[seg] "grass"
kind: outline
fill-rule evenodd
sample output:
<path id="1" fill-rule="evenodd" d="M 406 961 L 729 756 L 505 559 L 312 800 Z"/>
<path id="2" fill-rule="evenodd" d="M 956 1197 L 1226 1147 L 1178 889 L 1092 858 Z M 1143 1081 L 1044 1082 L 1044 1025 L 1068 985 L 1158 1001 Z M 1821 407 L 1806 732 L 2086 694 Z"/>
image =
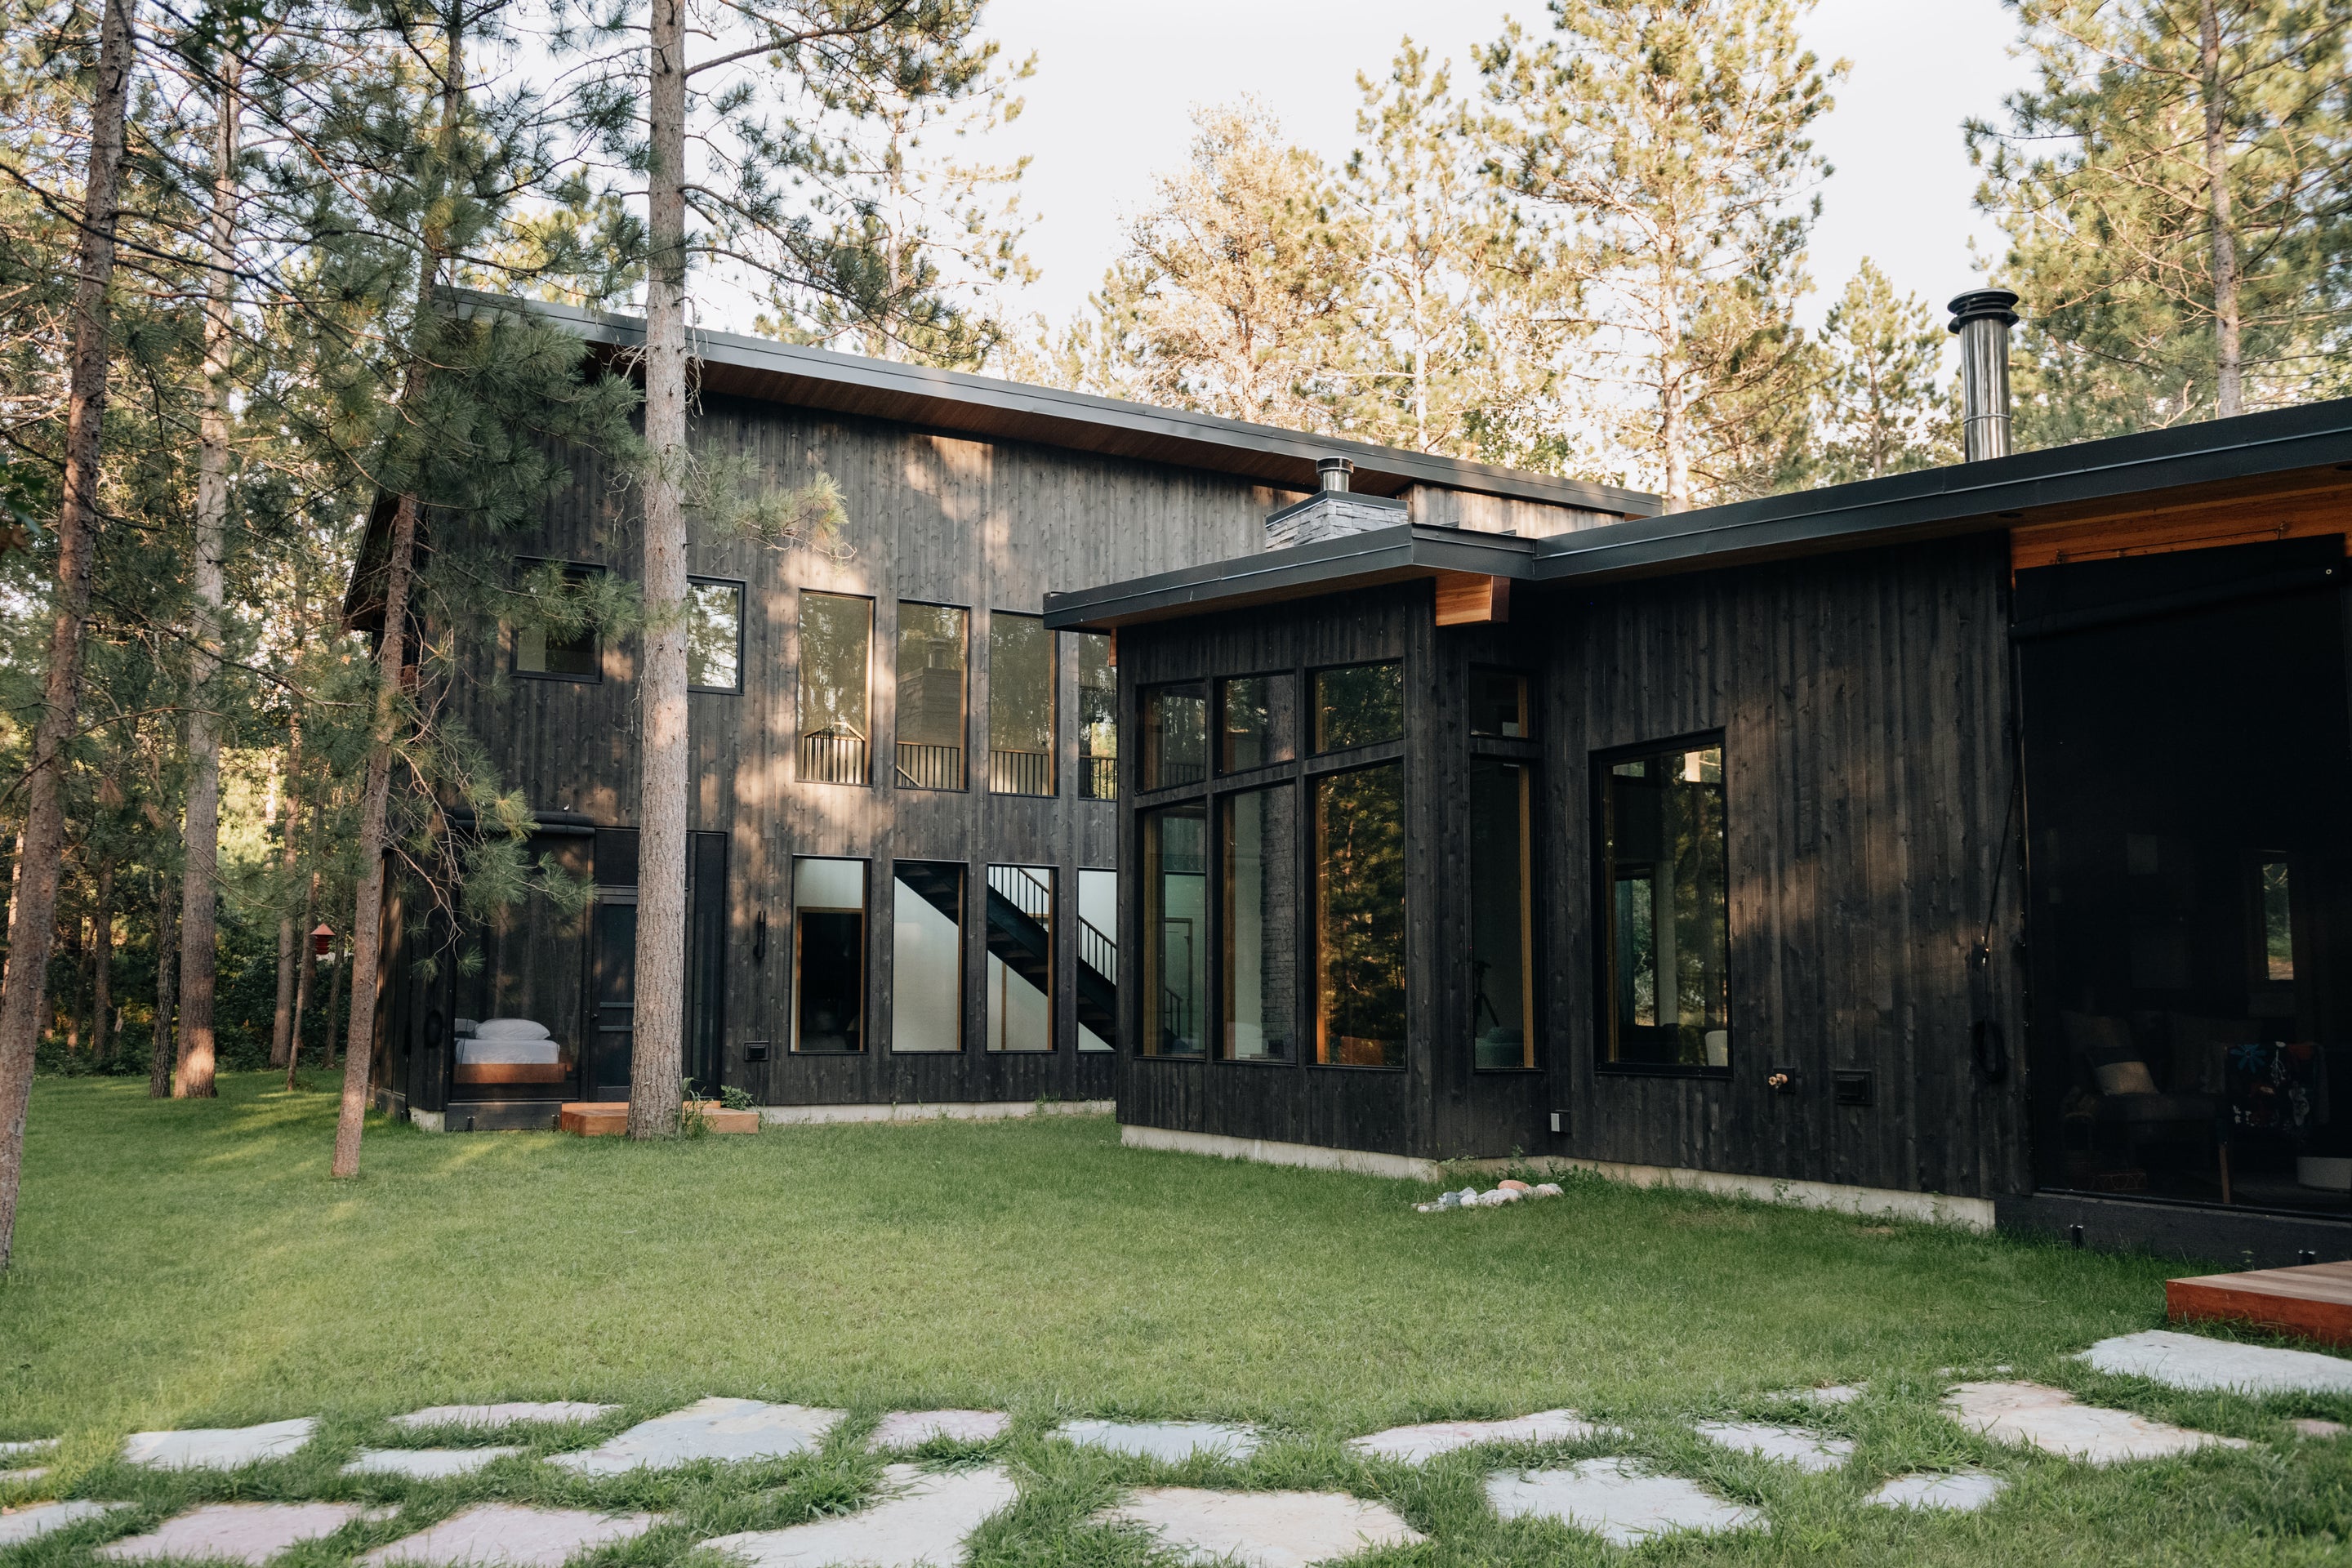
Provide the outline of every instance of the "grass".
<path id="1" fill-rule="evenodd" d="M 2163 1262 L 1577 1180 L 1561 1201 L 1437 1216 L 1412 1213 L 1417 1184 L 1127 1151 L 1103 1119 L 793 1129 L 650 1145 L 530 1133 L 438 1137 L 373 1123 L 360 1181 L 327 1180 L 332 1098 L 232 1074 L 216 1102 L 150 1103 L 131 1080 L 43 1080 L 32 1104 L 17 1267 L 0 1287 L 0 1437 L 65 1436 L 54 1476 L 0 1496 L 133 1499 L 143 1520 L 219 1497 L 328 1497 L 400 1503 L 402 1514 L 302 1548 L 289 1568 L 320 1568 L 482 1498 L 660 1509 L 663 1529 L 594 1557 L 598 1568 L 671 1563 L 716 1532 L 777 1526 L 854 1505 L 877 1474 L 861 1435 L 883 1410 L 945 1405 L 1010 1409 L 1013 1433 L 985 1450 L 938 1449 L 941 1461 L 992 1454 L 1013 1466 L 1024 1500 L 975 1539 L 976 1564 L 1146 1564 L 1144 1542 L 1084 1521 L 1126 1484 L 1171 1479 L 1249 1488 L 1333 1488 L 1387 1500 L 1432 1540 L 1360 1561 L 1367 1565 L 1604 1563 L 1622 1555 L 1588 1535 L 1494 1519 L 1478 1488 L 1496 1455 L 1453 1454 L 1419 1469 L 1354 1458 L 1345 1438 L 1399 1422 L 1569 1407 L 1626 1428 L 1629 1439 L 1516 1449 L 1518 1464 L 1629 1451 L 1767 1512 L 1770 1532 L 1652 1543 L 1643 1563 L 2344 1563 L 2352 1545 L 2352 1440 L 2299 1441 L 2287 1416 L 2352 1418 L 2352 1399 L 2189 1394 L 2095 1373 L 2070 1356 L 2100 1337 L 2160 1324 Z M 338 1475 L 352 1447 L 431 1441 L 389 1432 L 382 1418 L 425 1404 L 509 1398 L 604 1400 L 627 1406 L 598 1433 L 715 1393 L 849 1409 L 822 1455 L 789 1462 L 585 1481 L 517 1457 L 456 1482 Z M 2099 1469 L 1985 1444 L 1937 1413 L 1948 1370 L 1989 1375 L 1997 1364 L 2122 1407 L 2249 1440 L 2247 1448 Z M 1252 1462 L 1168 1468 L 1051 1441 L 1050 1426 L 1070 1414 L 1248 1419 L 1278 1435 Z M 126 1431 L 256 1421 L 318 1415 L 323 1439 L 293 1458 L 215 1478 L 153 1475 L 115 1462 Z M 1793 1415 L 1773 1392 L 1826 1381 L 1867 1382 L 1865 1398 L 1806 1419 L 1859 1442 L 1846 1472 L 1820 1477 L 1709 1447 L 1687 1430 L 1695 1419 Z M 2008 1477 L 2010 1492 L 1981 1516 L 1914 1515 L 1862 1505 L 1885 1475 L 1969 1463 Z M 101 1521 L 0 1554 L 0 1568 L 68 1568 L 126 1525 Z"/>

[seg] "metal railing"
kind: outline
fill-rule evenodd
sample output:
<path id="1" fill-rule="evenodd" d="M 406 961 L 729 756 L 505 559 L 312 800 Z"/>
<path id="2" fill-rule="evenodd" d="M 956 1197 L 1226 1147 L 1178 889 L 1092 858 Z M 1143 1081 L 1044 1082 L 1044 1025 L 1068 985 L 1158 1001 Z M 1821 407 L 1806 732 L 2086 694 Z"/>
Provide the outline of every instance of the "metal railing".
<path id="1" fill-rule="evenodd" d="M 798 775 L 802 782 L 861 784 L 868 783 L 868 756 L 866 739 L 850 734 L 820 731 L 804 733 L 800 737 Z"/>
<path id="2" fill-rule="evenodd" d="M 1118 798 L 1117 756 L 1084 754 L 1080 757 L 1082 798 L 1113 800 Z"/>
<path id="3" fill-rule="evenodd" d="M 988 878 L 991 888 L 1012 902 L 1026 917 L 1051 927 L 1053 896 L 1050 885 L 1024 867 L 993 865 L 989 868 Z"/>
<path id="4" fill-rule="evenodd" d="M 1079 953 L 1081 963 L 1113 984 L 1117 984 L 1118 951 L 1116 942 L 1111 936 L 1081 917 L 1078 921 Z"/>
<path id="5" fill-rule="evenodd" d="M 1163 987 L 1160 1012 L 1163 1052 L 1170 1042 L 1191 1040 L 1191 1005 L 1188 999 L 1172 988 Z"/>
<path id="6" fill-rule="evenodd" d="M 897 784 L 898 787 L 945 790 L 964 789 L 964 752 L 961 746 L 898 742 L 896 746 Z"/>
<path id="7" fill-rule="evenodd" d="M 1205 764 L 1172 762 L 1160 759 L 1154 771 L 1150 787 L 1160 789 L 1200 784 L 1208 776 Z"/>
<path id="8" fill-rule="evenodd" d="M 996 794 L 1048 796 L 1053 794 L 1053 758 L 1049 752 L 992 749 L 989 754 L 990 791 Z"/>

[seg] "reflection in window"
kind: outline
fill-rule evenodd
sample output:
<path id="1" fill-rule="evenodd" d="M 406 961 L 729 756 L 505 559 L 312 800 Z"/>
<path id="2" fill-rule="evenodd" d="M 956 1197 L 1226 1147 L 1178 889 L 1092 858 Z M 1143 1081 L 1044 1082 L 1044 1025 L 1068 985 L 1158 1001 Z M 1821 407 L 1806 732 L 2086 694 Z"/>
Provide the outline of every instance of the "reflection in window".
<path id="1" fill-rule="evenodd" d="M 900 860 L 894 863 L 891 1050 L 899 1053 L 954 1052 L 961 1049 L 963 950 L 962 936 L 965 868 L 960 864 Z"/>
<path id="2" fill-rule="evenodd" d="M 1218 681 L 1218 772 L 1231 773 L 1289 760 L 1295 755 L 1290 742 L 1294 679 L 1286 674 L 1233 678 Z"/>
<path id="3" fill-rule="evenodd" d="M 1117 730 L 1118 695 L 1112 638 L 1107 634 L 1076 633 L 1078 676 L 1078 749 L 1080 772 L 1079 793 L 1083 798 L 1117 799 Z"/>
<path id="4" fill-rule="evenodd" d="M 990 891 L 987 930 L 987 1049 L 991 1051 L 1051 1051 L 1053 1045 L 1055 868 L 993 865 L 987 869 Z"/>
<path id="5" fill-rule="evenodd" d="M 1106 869 L 1081 869 L 1078 873 L 1078 963 L 1076 1007 L 1079 1026 L 1078 1048 L 1082 1051 L 1108 1051 L 1117 1039 L 1118 928 L 1118 872 Z"/>
<path id="6" fill-rule="evenodd" d="M 735 692 L 740 689 L 742 585 L 737 583 L 689 581 L 688 591 L 688 686 L 702 690 Z"/>
<path id="7" fill-rule="evenodd" d="M 586 988 L 586 940 L 596 905 L 567 910 L 551 899 L 536 893 L 489 908 L 481 925 L 483 964 L 471 975 L 460 967 L 456 983 L 467 990 L 463 1011 L 479 1016 L 457 1022 L 452 1081 L 462 1086 L 499 1086 L 492 1097 L 560 1095 L 571 1080 L 583 1044 L 582 998 Z M 533 859 L 544 859 L 577 884 L 593 880 L 590 837 L 535 835 L 529 847 Z M 629 967 L 634 965 L 634 921 L 627 927 Z"/>
<path id="8" fill-rule="evenodd" d="M 804 782 L 862 784 L 868 783 L 868 677 L 873 602 L 862 597 L 805 592 L 800 595 L 799 746 L 798 777 Z"/>
<path id="9" fill-rule="evenodd" d="M 1207 775 L 1206 703 L 1200 686 L 1154 688 L 1145 692 L 1142 704 L 1143 739 L 1143 789 L 1151 790 L 1200 783 Z"/>
<path id="10" fill-rule="evenodd" d="M 965 786 L 968 612 L 959 607 L 902 602 L 898 608 L 896 783 L 901 788 L 962 790 Z"/>
<path id="11" fill-rule="evenodd" d="M 1722 748 L 1715 745 L 1616 762 L 1601 776 L 1603 801 L 1601 917 L 1607 930 L 1608 1060 L 1639 1065 L 1721 1068 L 1728 1067 L 1727 899 Z"/>
<path id="12" fill-rule="evenodd" d="M 990 617 L 990 790 L 995 794 L 1048 795 L 1055 794 L 1053 745 L 1055 686 L 1052 640 L 1040 616 L 993 611 Z"/>
<path id="13" fill-rule="evenodd" d="M 518 620 L 512 629 L 513 672 L 520 674 L 590 680 L 601 680 L 601 661 L 597 637 L 585 592 L 601 572 L 599 568 L 566 566 L 550 562 L 525 562 L 519 591 L 537 614 L 530 621 Z"/>
<path id="14" fill-rule="evenodd" d="M 1403 858 L 1403 776 L 1402 764 L 1392 763 L 1326 776 L 1314 782 L 1313 832 L 1317 1060 L 1327 1065 L 1402 1066 L 1405 1037 L 1405 879 Z"/>
<path id="15" fill-rule="evenodd" d="M 1192 804 L 1144 814 L 1141 820 L 1143 981 L 1141 1054 L 1148 1056 L 1196 1056 L 1202 1054 L 1206 1006 L 1204 805 Z"/>
<path id="16" fill-rule="evenodd" d="M 1314 674 L 1315 751 L 1320 752 L 1397 740 L 1403 732 L 1402 665 L 1395 661 L 1318 670 Z"/>
<path id="17" fill-rule="evenodd" d="M 1220 804 L 1223 1029 L 1223 1054 L 1231 1060 L 1289 1059 L 1297 992 L 1293 958 L 1297 916 L 1295 793 L 1289 785 L 1228 795 Z"/>
<path id="18" fill-rule="evenodd" d="M 793 1050 L 807 1052 L 858 1051 L 864 1047 L 866 862 L 857 859 L 800 858 L 793 862 L 794 943 L 793 957 Z"/>
<path id="19" fill-rule="evenodd" d="M 1470 731 L 1476 735 L 1515 739 L 1527 738 L 1532 734 L 1528 715 L 1528 679 L 1523 674 L 1494 669 L 1474 669 L 1469 677 Z"/>
<path id="20" fill-rule="evenodd" d="M 1472 905 L 1473 1026 L 1475 1066 L 1486 1069 L 1533 1067 L 1533 971 L 1530 858 L 1532 768 L 1523 763 L 1473 760 L 1469 778 L 1470 893 Z"/>
<path id="21" fill-rule="evenodd" d="M 2266 861 L 2260 866 L 2259 876 L 2262 919 L 2263 977 L 2270 982 L 2293 982 L 2294 973 L 2289 866 L 2285 861 Z"/>

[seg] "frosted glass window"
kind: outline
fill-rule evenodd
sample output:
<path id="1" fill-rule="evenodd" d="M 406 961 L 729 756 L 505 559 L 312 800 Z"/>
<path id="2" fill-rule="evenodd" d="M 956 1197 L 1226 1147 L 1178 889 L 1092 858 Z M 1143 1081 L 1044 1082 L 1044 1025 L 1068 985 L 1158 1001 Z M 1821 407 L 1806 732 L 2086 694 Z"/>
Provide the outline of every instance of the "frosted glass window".
<path id="1" fill-rule="evenodd" d="M 1106 869 L 1083 869 L 1078 872 L 1078 943 L 1077 1010 L 1079 1025 L 1078 1048 L 1082 1051 L 1111 1050 L 1117 1037 L 1118 931 L 1118 872 Z"/>
<path id="2" fill-rule="evenodd" d="M 961 1049 L 965 868 L 960 864 L 901 861 L 894 863 L 891 1050 L 899 1053 L 954 1052 Z"/>
<path id="3" fill-rule="evenodd" d="M 990 914 L 987 928 L 987 1049 L 1003 1052 L 1041 1052 L 1053 1050 L 1055 869 L 1051 867 L 995 865 L 989 867 Z"/>

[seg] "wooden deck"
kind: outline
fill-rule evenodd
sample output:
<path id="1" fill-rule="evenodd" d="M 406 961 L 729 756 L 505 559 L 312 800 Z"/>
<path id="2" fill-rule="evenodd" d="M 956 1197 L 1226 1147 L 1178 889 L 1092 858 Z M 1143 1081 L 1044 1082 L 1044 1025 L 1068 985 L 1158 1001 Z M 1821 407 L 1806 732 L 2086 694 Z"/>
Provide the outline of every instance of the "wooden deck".
<path id="1" fill-rule="evenodd" d="M 2175 1322 L 2224 1321 L 2267 1329 L 2335 1345 L 2352 1345 L 2352 1262 L 2336 1262 L 2167 1280 L 2166 1291 L 2168 1317 Z"/>
<path id="2" fill-rule="evenodd" d="M 627 1130 L 628 1101 L 583 1101 L 562 1103 L 559 1115 L 560 1130 L 583 1136 L 625 1135 Z M 760 1124 L 757 1110 L 729 1110 L 715 1101 L 704 1101 L 699 1106 L 709 1131 L 716 1133 L 757 1133 Z"/>

